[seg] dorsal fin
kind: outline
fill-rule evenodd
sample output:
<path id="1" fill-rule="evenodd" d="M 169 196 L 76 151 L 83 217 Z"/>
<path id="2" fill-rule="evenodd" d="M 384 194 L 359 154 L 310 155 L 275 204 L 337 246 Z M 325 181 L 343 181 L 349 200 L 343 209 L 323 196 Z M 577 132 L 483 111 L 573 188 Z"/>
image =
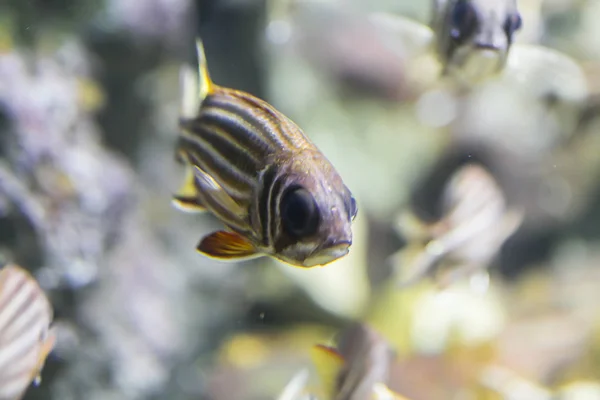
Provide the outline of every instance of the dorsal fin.
<path id="1" fill-rule="evenodd" d="M 201 102 L 203 100 L 214 91 L 214 85 L 210 77 L 206 57 L 202 40 L 199 37 L 196 41 L 196 45 L 198 62 L 198 72 L 199 80 L 198 95 Z"/>
<path id="2" fill-rule="evenodd" d="M 207 96 L 214 92 L 215 86 L 210 77 L 208 70 L 207 62 L 202 41 L 198 38 L 196 41 L 196 45 L 198 64 L 198 69 L 196 73 L 190 64 L 184 64 L 180 70 L 180 88 L 181 93 L 180 116 L 183 120 L 193 119 L 197 116 L 199 109 L 202 103 Z"/>

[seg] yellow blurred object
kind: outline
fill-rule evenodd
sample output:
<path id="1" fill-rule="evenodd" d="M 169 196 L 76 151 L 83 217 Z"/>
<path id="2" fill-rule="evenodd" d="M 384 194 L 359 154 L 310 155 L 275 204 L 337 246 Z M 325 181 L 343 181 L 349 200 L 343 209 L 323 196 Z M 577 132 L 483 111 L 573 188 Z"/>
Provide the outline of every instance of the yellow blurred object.
<path id="1" fill-rule="evenodd" d="M 13 47 L 13 41 L 11 35 L 4 29 L 0 29 L 0 54 L 5 53 L 7 53 L 11 51 Z"/>
<path id="2" fill-rule="evenodd" d="M 344 365 L 344 359 L 334 350 L 324 346 L 314 346 L 311 350 L 311 357 L 316 369 L 322 388 L 327 399 L 334 399 L 338 376 Z"/>
<path id="3" fill-rule="evenodd" d="M 328 339 L 334 333 L 331 329 L 323 326 L 306 324 L 307 325 L 300 325 L 274 333 L 239 333 L 229 338 L 222 346 L 219 352 L 219 358 L 222 363 L 226 363 L 242 369 L 248 369 L 260 366 L 267 363 L 269 358 L 286 351 L 295 352 L 302 354 L 306 353 L 305 349 L 309 349 L 316 342 L 322 342 Z"/>
<path id="4" fill-rule="evenodd" d="M 368 324 L 381 333 L 400 356 L 405 356 L 413 353 L 414 349 L 412 338 L 412 326 L 416 317 L 416 305 L 434 289 L 434 285 L 428 281 L 422 281 L 412 286 L 401 290 L 397 290 L 395 282 L 389 282 L 384 285 L 378 291 L 379 295 L 374 300 L 365 318 L 365 320 Z"/>
<path id="5" fill-rule="evenodd" d="M 222 362 L 227 363 L 239 368 L 245 369 L 255 367 L 263 363 L 267 357 L 270 351 L 269 346 L 261 338 L 256 335 L 248 334 L 241 334 L 236 336 L 235 336 L 225 345 L 221 351 L 221 357 Z"/>
<path id="6" fill-rule="evenodd" d="M 78 83 L 78 96 L 80 101 L 83 108 L 89 112 L 97 111 L 103 107 L 105 103 L 105 97 L 104 93 L 99 85 L 95 82 L 89 79 L 79 79 L 77 83 Z"/>

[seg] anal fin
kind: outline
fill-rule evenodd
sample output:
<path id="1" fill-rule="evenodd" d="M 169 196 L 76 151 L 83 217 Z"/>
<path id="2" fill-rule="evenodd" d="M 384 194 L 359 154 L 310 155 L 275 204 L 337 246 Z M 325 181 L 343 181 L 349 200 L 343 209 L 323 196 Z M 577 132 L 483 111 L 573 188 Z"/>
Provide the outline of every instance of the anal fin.
<path id="1" fill-rule="evenodd" d="M 199 213 L 207 211 L 207 210 L 199 201 L 196 197 L 187 197 L 174 195 L 172 200 L 172 204 L 177 208 L 182 211 L 187 212 L 194 212 Z"/>
<path id="2" fill-rule="evenodd" d="M 191 166 L 187 165 L 185 169 L 186 175 L 183 183 L 180 189 L 173 197 L 172 202 L 175 207 L 185 212 L 202 212 L 206 211 L 206 207 L 199 201 L 196 185 L 196 176 Z"/>
<path id="3" fill-rule="evenodd" d="M 198 252 L 210 257 L 225 260 L 233 260 L 237 261 L 243 259 L 248 259 L 261 256 L 255 246 L 246 238 L 235 232 L 221 231 L 217 231 L 203 238 L 197 247 Z"/>
<path id="4" fill-rule="evenodd" d="M 244 216 L 246 212 L 222 187 L 209 175 L 197 166 L 193 166 L 193 174 L 195 181 L 198 185 L 199 190 L 201 190 L 205 196 L 209 197 L 217 204 L 225 210 L 227 210 L 234 216 L 239 217 Z"/>

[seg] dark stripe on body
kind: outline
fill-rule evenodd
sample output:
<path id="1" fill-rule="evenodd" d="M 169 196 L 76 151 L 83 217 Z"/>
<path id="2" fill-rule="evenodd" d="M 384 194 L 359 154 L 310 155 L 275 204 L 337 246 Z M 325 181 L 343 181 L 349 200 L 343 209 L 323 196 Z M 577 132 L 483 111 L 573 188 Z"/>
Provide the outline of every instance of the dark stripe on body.
<path id="1" fill-rule="evenodd" d="M 19 280 L 17 284 L 13 286 L 11 292 L 4 295 L 6 297 L 4 302 L 0 311 L 0 316 L 3 320 L 7 315 L 8 317 L 5 321 L 5 326 L 9 326 L 14 323 L 15 319 L 19 317 L 24 310 L 22 309 L 29 306 L 28 302 L 33 294 L 35 296 L 35 290 L 30 293 L 27 298 L 21 299 L 21 303 L 17 307 L 12 309 L 12 313 L 8 313 L 7 308 L 12 305 L 11 303 L 19 296 L 23 290 L 27 290 L 27 286 L 28 282 L 26 277 L 19 276 Z M 2 282 L 5 286 L 12 277 L 8 277 Z M 3 291 L 7 289 L 2 286 Z"/>
<path id="2" fill-rule="evenodd" d="M 262 235 L 261 239 L 265 247 L 271 246 L 273 242 L 271 232 L 269 229 L 270 221 L 275 215 L 269 212 L 270 198 L 277 174 L 277 167 L 273 165 L 266 170 L 263 175 L 261 181 L 261 191 L 258 198 L 258 216 L 260 223 Z"/>
<path id="3" fill-rule="evenodd" d="M 217 152 L 221 156 L 228 161 L 233 168 L 239 173 L 252 179 L 256 178 L 258 172 L 262 167 L 262 163 L 259 157 L 246 151 L 238 144 L 232 141 L 225 129 L 219 127 L 202 124 L 200 121 L 194 125 L 193 131 L 185 131 L 182 135 L 184 141 L 194 143 L 201 147 L 206 147 Z"/>
<path id="4" fill-rule="evenodd" d="M 184 146 L 183 149 L 187 153 L 191 163 L 197 166 L 215 180 L 230 196 L 247 201 L 251 193 L 256 178 L 231 167 L 228 159 L 224 158 L 217 152 L 208 146 L 204 146 L 194 141 L 187 140 L 182 136 Z"/>
<path id="5" fill-rule="evenodd" d="M 237 143 L 251 153 L 259 157 L 263 157 L 271 153 L 278 151 L 278 148 L 271 143 L 260 124 L 254 117 L 249 120 L 242 115 L 226 108 L 218 107 L 208 106 L 202 110 L 198 120 L 210 125 L 216 126 L 226 130 Z"/>
<path id="6" fill-rule="evenodd" d="M 276 138 L 286 143 L 287 148 L 296 151 L 309 147 L 313 147 L 312 142 L 308 139 L 304 133 L 293 121 L 268 103 L 262 100 L 243 92 L 238 92 L 238 96 L 246 102 L 250 104 L 254 107 L 263 111 L 267 117 L 279 125 L 277 132 Z"/>
<path id="7" fill-rule="evenodd" d="M 198 190 L 198 197 L 201 203 L 205 206 L 223 223 L 237 232 L 244 235 L 248 235 L 249 231 L 247 223 L 247 218 L 240 220 L 239 217 L 216 201 L 201 190 Z"/>
<path id="8" fill-rule="evenodd" d="M 268 103 L 247 93 L 228 89 L 224 89 L 216 94 L 209 97 L 203 104 L 207 109 L 213 106 L 224 110 L 237 116 L 261 132 L 263 138 L 278 149 L 293 152 L 301 149 L 311 144 L 310 143 L 299 128 L 287 117 L 278 111 Z"/>
<path id="9" fill-rule="evenodd" d="M 274 182 L 269 193 L 269 232 L 270 240 L 273 246 L 278 253 L 281 249 L 274 247 L 278 244 L 274 241 L 278 234 L 278 228 L 280 216 L 279 213 L 279 206 L 281 197 L 281 193 L 283 190 L 283 179 L 279 179 Z"/>
<path id="10" fill-rule="evenodd" d="M 6 327 L 10 327 L 2 333 L 6 335 L 9 331 L 12 335 L 8 336 L 3 336 L 4 339 L 15 339 L 27 333 L 27 331 L 31 329 L 31 326 L 36 324 L 36 321 L 43 317 L 44 309 L 37 309 L 35 314 L 29 317 L 29 319 L 24 322 L 18 321 L 22 316 L 27 313 L 29 309 L 36 306 L 40 295 L 38 291 L 33 289 L 18 307 L 17 312 L 6 326 Z M 20 322 L 21 326 L 15 331 L 15 325 Z"/>

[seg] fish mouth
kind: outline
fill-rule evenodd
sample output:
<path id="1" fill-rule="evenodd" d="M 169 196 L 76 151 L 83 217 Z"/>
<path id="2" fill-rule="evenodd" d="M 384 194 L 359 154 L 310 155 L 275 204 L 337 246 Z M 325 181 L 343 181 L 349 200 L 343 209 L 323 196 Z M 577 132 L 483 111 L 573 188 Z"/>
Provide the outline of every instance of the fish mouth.
<path id="1" fill-rule="evenodd" d="M 322 266 L 343 257 L 349 253 L 349 249 L 351 245 L 351 241 L 347 240 L 338 241 L 330 245 L 325 246 L 321 248 L 314 252 L 304 260 L 303 265 L 306 267 Z"/>
<path id="2" fill-rule="evenodd" d="M 504 58 L 504 52 L 500 49 L 491 45 L 478 44 L 474 47 L 467 49 L 461 54 L 457 54 L 456 61 L 452 72 L 463 80 L 471 82 L 476 82 L 491 77 L 499 71 L 502 65 Z"/>
<path id="3" fill-rule="evenodd" d="M 474 49 L 480 51 L 488 50 L 489 51 L 498 53 L 502 52 L 502 48 L 496 45 L 488 43 L 477 43 L 474 45 Z"/>

